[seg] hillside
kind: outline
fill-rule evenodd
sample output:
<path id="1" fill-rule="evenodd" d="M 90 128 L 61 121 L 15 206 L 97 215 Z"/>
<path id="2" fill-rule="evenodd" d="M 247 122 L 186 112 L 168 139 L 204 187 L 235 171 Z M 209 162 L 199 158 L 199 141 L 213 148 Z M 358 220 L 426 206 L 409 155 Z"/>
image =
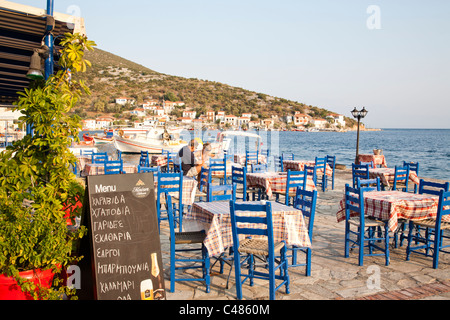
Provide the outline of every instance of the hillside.
<path id="1" fill-rule="evenodd" d="M 107 113 L 122 113 L 120 109 L 114 102 L 115 98 L 122 96 L 136 99 L 138 105 L 148 98 L 160 99 L 164 96 L 173 101 L 182 101 L 186 104 L 185 108 L 190 108 L 204 114 L 207 109 L 218 111 L 222 110 L 229 114 L 239 116 L 243 113 L 249 112 L 257 115 L 261 118 L 265 118 L 275 114 L 279 116 L 293 115 L 297 111 L 316 117 L 323 117 L 332 112 L 318 107 L 305 105 L 306 104 L 251 91 L 217 82 L 190 78 L 190 79 L 160 73 L 100 49 L 87 53 L 87 59 L 92 62 L 92 68 L 86 73 L 80 76 L 86 81 L 92 92 L 91 96 L 83 98 L 80 109 L 98 114 Z M 348 126 L 352 126 L 354 119 L 346 118 Z"/>

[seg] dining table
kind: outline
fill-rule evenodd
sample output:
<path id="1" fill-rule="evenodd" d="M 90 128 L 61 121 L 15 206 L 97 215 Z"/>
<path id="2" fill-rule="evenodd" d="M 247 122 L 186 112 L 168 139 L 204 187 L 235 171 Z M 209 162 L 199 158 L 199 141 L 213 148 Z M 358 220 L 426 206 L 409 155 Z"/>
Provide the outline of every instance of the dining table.
<path id="1" fill-rule="evenodd" d="M 386 160 L 384 155 L 364 154 L 358 154 L 357 161 L 357 163 L 364 162 L 373 162 L 374 167 L 380 167 L 387 168 L 387 165 Z"/>
<path id="2" fill-rule="evenodd" d="M 413 220 L 420 220 L 430 218 L 436 218 L 439 198 L 438 196 L 426 194 L 418 194 L 399 191 L 369 191 L 364 193 L 364 212 L 366 216 L 388 222 L 389 231 L 394 232 L 397 230 L 400 219 Z M 345 221 L 345 199 L 341 199 L 339 206 L 339 210 L 336 214 L 338 222 Z M 445 221 L 450 221 L 450 217 L 445 215 Z M 356 212 L 352 212 L 350 216 L 357 216 Z"/>
<path id="3" fill-rule="evenodd" d="M 305 166 L 315 166 L 315 161 L 307 160 L 283 160 L 283 171 L 291 170 L 294 171 L 304 171 Z M 326 167 L 325 173 L 326 175 L 331 177 L 333 173 L 333 170 L 330 165 L 327 164 Z M 323 173 L 323 169 L 322 171 L 321 169 L 316 172 L 318 173 Z"/>
<path id="4" fill-rule="evenodd" d="M 267 172 L 249 173 L 246 174 L 246 180 L 248 188 L 260 188 L 264 190 L 269 200 L 273 199 L 273 193 L 286 193 L 287 176 L 287 172 Z M 316 186 L 311 175 L 308 175 L 307 178 L 306 189 L 310 191 L 317 190 Z M 295 192 L 294 188 L 291 190 Z"/>
<path id="5" fill-rule="evenodd" d="M 187 231 L 194 231 L 205 230 L 206 236 L 203 242 L 207 249 L 210 257 L 222 254 L 228 248 L 233 246 L 229 201 L 218 201 L 214 202 L 195 202 L 192 207 L 192 210 L 185 215 L 183 221 L 183 228 Z M 301 210 L 275 202 L 271 202 L 273 222 L 274 241 L 286 241 L 286 245 L 295 245 L 301 247 L 311 247 L 311 243 L 304 217 Z M 258 213 L 256 212 L 243 212 L 242 215 L 265 215 L 265 212 Z M 246 204 L 260 203 L 260 201 L 247 201 Z"/>
<path id="6" fill-rule="evenodd" d="M 395 173 L 395 168 L 369 168 L 369 178 L 372 179 L 380 178 L 380 182 L 384 187 L 386 189 L 390 189 L 392 186 L 394 181 Z M 410 170 L 409 175 L 409 181 L 419 186 L 420 180 L 415 171 Z"/>

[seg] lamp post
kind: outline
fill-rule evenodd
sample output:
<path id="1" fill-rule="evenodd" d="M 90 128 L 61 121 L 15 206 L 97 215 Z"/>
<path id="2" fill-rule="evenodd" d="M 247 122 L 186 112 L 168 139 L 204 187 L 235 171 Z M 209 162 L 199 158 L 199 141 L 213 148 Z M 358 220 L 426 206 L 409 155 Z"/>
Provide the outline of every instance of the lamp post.
<path id="1" fill-rule="evenodd" d="M 354 118 L 357 119 L 358 123 L 357 128 L 357 135 L 356 154 L 355 163 L 356 165 L 358 161 L 359 149 L 359 143 L 360 125 L 360 121 L 367 115 L 368 111 L 367 111 L 364 106 L 362 110 L 360 110 L 360 111 L 355 108 L 351 112 Z"/>

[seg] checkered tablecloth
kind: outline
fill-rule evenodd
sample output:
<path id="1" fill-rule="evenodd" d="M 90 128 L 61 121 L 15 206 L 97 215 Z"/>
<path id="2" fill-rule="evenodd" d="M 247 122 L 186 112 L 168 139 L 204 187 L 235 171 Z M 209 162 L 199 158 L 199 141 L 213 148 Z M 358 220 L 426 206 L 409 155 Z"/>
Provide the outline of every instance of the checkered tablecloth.
<path id="1" fill-rule="evenodd" d="M 90 155 L 76 155 L 77 162 L 79 169 L 80 172 L 84 170 L 87 163 L 92 163 L 92 156 Z"/>
<path id="2" fill-rule="evenodd" d="M 195 196 L 198 183 L 195 179 L 189 177 L 183 176 L 182 197 L 182 203 L 185 205 L 189 205 L 189 206 L 193 204 L 195 200 Z M 158 181 L 156 178 L 154 182 L 155 184 L 155 190 L 157 190 L 158 185 Z M 177 193 L 173 192 L 175 193 L 170 193 L 171 196 L 173 196 L 177 197 Z"/>
<path id="3" fill-rule="evenodd" d="M 88 175 L 103 175 L 104 173 L 104 163 L 86 163 L 83 173 L 87 176 Z M 123 170 L 127 173 L 137 173 L 137 165 L 130 163 L 123 162 Z"/>
<path id="4" fill-rule="evenodd" d="M 204 243 L 208 250 L 209 256 L 214 256 L 220 254 L 233 245 L 231 222 L 230 215 L 229 202 L 225 201 L 220 201 L 216 202 L 204 202 L 194 203 L 191 212 L 184 216 L 183 225 L 188 228 L 190 222 L 201 222 L 206 228 L 206 236 Z M 285 240 L 288 245 L 296 245 L 302 247 L 311 247 L 311 243 L 301 210 L 298 210 L 272 201 L 274 237 L 274 241 L 280 241 Z M 251 211 L 248 215 L 257 213 Z"/>
<path id="5" fill-rule="evenodd" d="M 388 221 L 389 230 L 393 232 L 397 229 L 399 219 L 415 220 L 419 220 L 436 217 L 439 197 L 426 194 L 417 194 L 398 191 L 376 191 L 364 193 L 364 205 L 365 215 L 384 221 Z M 345 221 L 345 200 L 340 200 L 340 208 L 337 214 L 337 222 Z M 450 220 L 450 217 L 445 216 L 446 219 Z M 355 216 L 356 212 L 350 215 Z"/>
<path id="6" fill-rule="evenodd" d="M 387 168 L 387 164 L 384 155 L 363 154 L 362 154 L 358 154 L 358 163 L 363 162 L 372 162 L 373 160 L 374 166 L 381 166 L 385 168 Z"/>
<path id="7" fill-rule="evenodd" d="M 245 166 L 246 156 L 245 154 L 234 154 L 234 162 L 243 166 L 244 164 Z M 258 162 L 262 164 L 266 164 L 267 163 L 267 159 L 265 155 L 258 155 Z M 253 160 L 249 161 L 249 164 L 253 164 L 257 163 Z"/>
<path id="8" fill-rule="evenodd" d="M 165 155 L 152 155 L 151 160 L 151 164 L 155 166 L 159 166 L 164 167 L 162 166 L 167 166 L 167 156 Z"/>
<path id="9" fill-rule="evenodd" d="M 285 172 L 265 172 L 263 173 L 247 173 L 246 177 L 247 179 L 247 187 L 253 188 L 255 187 L 260 188 L 264 188 L 267 195 L 269 199 L 272 199 L 274 193 L 286 193 L 287 173 Z M 313 180 L 311 176 L 308 176 L 306 189 L 310 191 L 317 190 Z M 295 188 L 292 188 L 292 192 L 296 192 Z"/>
<path id="10" fill-rule="evenodd" d="M 303 160 L 283 160 L 283 170 L 285 171 L 289 170 L 296 171 L 303 171 L 305 166 L 306 165 L 311 166 L 315 166 L 315 161 Z M 333 172 L 331 167 L 327 164 L 326 171 L 326 175 L 331 177 Z M 322 170 L 317 170 L 317 173 L 321 173 L 324 171 Z"/>
<path id="11" fill-rule="evenodd" d="M 369 171 L 369 178 L 372 179 L 379 177 L 381 182 L 385 187 L 390 188 L 393 184 L 394 179 L 395 175 L 395 169 L 393 168 L 370 168 Z M 417 185 L 419 185 L 420 181 L 419 177 L 417 176 L 416 172 L 412 171 L 410 171 L 409 178 L 409 182 L 411 182 Z"/>

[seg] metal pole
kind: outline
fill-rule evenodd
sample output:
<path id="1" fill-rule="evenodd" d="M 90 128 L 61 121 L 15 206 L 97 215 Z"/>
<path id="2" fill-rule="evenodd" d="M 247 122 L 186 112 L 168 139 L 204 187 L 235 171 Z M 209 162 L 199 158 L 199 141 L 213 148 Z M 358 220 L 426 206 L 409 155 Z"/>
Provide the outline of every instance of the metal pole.
<path id="1" fill-rule="evenodd" d="M 360 128 L 360 121 L 361 117 L 359 116 L 358 116 L 357 120 L 358 118 L 357 136 L 356 153 L 355 164 L 358 164 L 359 146 L 359 142 Z"/>
<path id="2" fill-rule="evenodd" d="M 49 49 L 49 55 L 47 59 L 45 61 L 45 77 L 46 81 L 53 73 L 54 69 L 54 58 L 53 54 L 54 46 L 53 44 L 54 40 L 53 34 L 49 31 L 52 31 L 50 26 L 48 26 L 46 31 L 47 33 L 45 37 L 45 43 L 46 45 Z M 54 6 L 54 1 L 52 0 L 47 0 L 47 15 L 52 16 L 53 16 Z"/>

